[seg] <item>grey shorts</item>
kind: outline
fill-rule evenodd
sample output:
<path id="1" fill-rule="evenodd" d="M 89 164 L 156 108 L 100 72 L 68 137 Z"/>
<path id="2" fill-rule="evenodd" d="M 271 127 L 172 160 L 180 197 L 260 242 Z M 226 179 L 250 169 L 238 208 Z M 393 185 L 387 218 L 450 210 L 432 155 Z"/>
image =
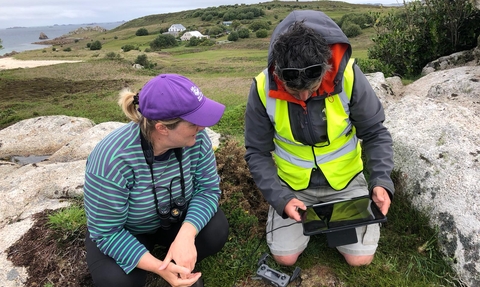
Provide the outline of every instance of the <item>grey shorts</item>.
<path id="1" fill-rule="evenodd" d="M 290 218 L 284 219 L 270 206 L 268 217 L 266 230 L 267 234 L 267 243 L 273 255 L 284 256 L 296 254 L 301 252 L 307 247 L 310 237 L 303 235 L 303 226 Z M 367 184 L 364 175 L 360 174 L 343 190 L 337 191 L 329 187 L 315 188 L 300 191 L 296 191 L 295 194 L 299 200 L 303 201 L 305 205 L 311 205 L 321 202 L 326 202 L 334 200 L 347 199 L 355 197 L 369 195 Z M 345 254 L 360 256 L 361 255 L 372 255 L 375 253 L 380 235 L 380 224 L 372 224 L 356 228 L 358 242 L 353 244 L 346 245 L 335 247 L 341 252 Z M 290 188 L 284 185 L 283 188 Z"/>

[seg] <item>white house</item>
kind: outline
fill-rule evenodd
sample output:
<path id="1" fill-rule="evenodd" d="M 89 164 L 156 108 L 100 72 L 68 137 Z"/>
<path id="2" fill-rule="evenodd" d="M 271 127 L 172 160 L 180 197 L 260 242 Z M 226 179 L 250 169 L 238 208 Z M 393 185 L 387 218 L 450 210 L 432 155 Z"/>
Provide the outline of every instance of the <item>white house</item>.
<path id="1" fill-rule="evenodd" d="M 187 41 L 191 39 L 190 38 L 195 36 L 196 37 L 199 39 L 202 38 L 207 38 L 208 40 L 209 36 L 207 35 L 203 35 L 198 31 L 190 31 L 185 33 L 179 38 L 183 41 Z"/>
<path id="2" fill-rule="evenodd" d="M 172 24 L 168 30 L 170 32 L 181 32 L 186 30 L 186 28 L 181 24 L 173 24 L 173 26 Z"/>

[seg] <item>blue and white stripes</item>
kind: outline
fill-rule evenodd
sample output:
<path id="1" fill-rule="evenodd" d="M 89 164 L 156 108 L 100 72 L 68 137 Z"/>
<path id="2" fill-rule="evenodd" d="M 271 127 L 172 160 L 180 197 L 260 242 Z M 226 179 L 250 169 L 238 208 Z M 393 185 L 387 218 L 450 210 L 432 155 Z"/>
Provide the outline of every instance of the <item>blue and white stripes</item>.
<path id="1" fill-rule="evenodd" d="M 88 158 L 85 175 L 84 200 L 89 232 L 92 239 L 98 246 L 101 251 L 115 259 L 118 264 L 128 273 L 135 268 L 140 258 L 148 250 L 131 234 L 154 233 L 160 226 L 160 221 L 155 208 L 150 170 L 144 158 L 139 135 L 139 127 L 132 122 L 112 132 L 97 145 Z M 185 221 L 195 226 L 198 233 L 216 213 L 220 196 L 219 181 L 214 154 L 210 140 L 204 130 L 197 134 L 195 146 L 183 148 L 183 154 L 182 163 L 184 172 L 185 188 L 185 198 L 190 201 Z M 171 184 L 172 198 L 181 197 L 180 174 L 179 163 L 172 151 L 168 160 L 162 161 L 154 161 L 153 172 L 159 206 L 170 204 L 170 195 L 168 190 Z"/>

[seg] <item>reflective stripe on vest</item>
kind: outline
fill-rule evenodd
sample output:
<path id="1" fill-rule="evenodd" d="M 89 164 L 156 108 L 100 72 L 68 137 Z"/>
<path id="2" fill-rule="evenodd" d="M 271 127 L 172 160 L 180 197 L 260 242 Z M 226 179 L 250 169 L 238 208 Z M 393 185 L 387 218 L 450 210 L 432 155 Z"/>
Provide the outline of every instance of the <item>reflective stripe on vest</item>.
<path id="1" fill-rule="evenodd" d="M 337 190 L 342 189 L 348 184 L 351 179 L 363 169 L 363 163 L 361 159 L 361 149 L 358 139 L 355 134 L 355 130 L 349 119 L 349 103 L 353 86 L 353 59 L 351 59 L 346 68 L 342 82 L 342 92 L 325 99 L 325 110 L 327 118 L 327 132 L 330 144 L 323 147 L 313 147 L 304 145 L 294 139 L 290 126 L 288 114 L 288 103 L 283 100 L 279 100 L 266 96 L 269 91 L 268 70 L 264 71 L 256 77 L 259 96 L 275 129 L 274 145 L 275 144 L 274 156 L 278 169 L 278 175 L 295 190 L 307 189 L 311 175 L 311 170 L 318 165 L 332 187 Z"/>

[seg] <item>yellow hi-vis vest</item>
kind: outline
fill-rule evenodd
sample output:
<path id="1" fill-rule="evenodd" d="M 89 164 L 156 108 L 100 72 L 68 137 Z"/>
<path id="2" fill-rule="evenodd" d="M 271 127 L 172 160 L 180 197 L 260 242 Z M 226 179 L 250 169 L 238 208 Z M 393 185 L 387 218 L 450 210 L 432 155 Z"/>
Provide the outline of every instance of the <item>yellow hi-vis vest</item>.
<path id="1" fill-rule="evenodd" d="M 274 143 L 275 147 L 273 154 L 277 167 L 277 172 L 280 178 L 295 190 L 307 189 L 310 181 L 312 169 L 318 165 L 332 188 L 338 190 L 345 188 L 352 178 L 363 170 L 363 162 L 361 158 L 361 147 L 354 128 L 349 118 L 349 109 L 348 105 L 350 101 L 354 82 L 353 59 L 350 59 L 344 73 L 342 83 L 343 88 L 341 92 L 325 99 L 325 109 L 327 128 L 327 134 L 329 143 L 319 144 L 315 147 L 302 144 L 294 139 L 289 120 L 288 101 L 267 97 L 269 91 L 268 70 L 266 69 L 256 77 L 258 94 L 275 129 Z M 321 112 L 309 110 L 308 112 Z"/>

